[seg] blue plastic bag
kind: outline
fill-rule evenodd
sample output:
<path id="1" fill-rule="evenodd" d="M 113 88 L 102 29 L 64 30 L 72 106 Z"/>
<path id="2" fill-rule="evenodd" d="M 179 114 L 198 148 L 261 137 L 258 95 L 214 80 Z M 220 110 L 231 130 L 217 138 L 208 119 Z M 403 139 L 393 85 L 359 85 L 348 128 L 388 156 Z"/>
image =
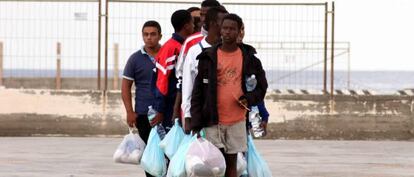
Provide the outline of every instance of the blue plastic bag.
<path id="1" fill-rule="evenodd" d="M 141 164 L 145 171 L 154 176 L 158 177 L 163 176 L 166 174 L 167 170 L 166 160 L 163 152 L 159 145 L 159 144 L 161 140 L 157 132 L 157 126 L 156 126 L 152 128 L 148 139 L 148 143 L 145 149 L 141 160 Z"/>
<path id="2" fill-rule="evenodd" d="M 249 177 L 272 177 L 272 175 L 270 169 L 265 161 L 257 151 L 255 146 L 253 142 L 253 139 L 250 134 L 248 137 L 248 142 L 247 161 L 247 168 Z"/>
<path id="3" fill-rule="evenodd" d="M 184 136 L 185 135 L 183 130 L 179 124 L 179 123 L 178 119 L 175 119 L 175 123 L 174 125 L 165 137 L 160 143 L 160 146 L 161 148 L 169 159 L 173 159 L 172 158 L 178 149 L 182 140 Z"/>
<path id="4" fill-rule="evenodd" d="M 182 141 L 181 140 L 181 144 L 175 154 L 172 158 L 169 165 L 168 170 L 167 177 L 185 177 L 187 176 L 185 167 L 186 155 L 188 150 L 191 143 L 197 139 L 197 135 L 191 136 L 193 135 L 185 135 Z"/>

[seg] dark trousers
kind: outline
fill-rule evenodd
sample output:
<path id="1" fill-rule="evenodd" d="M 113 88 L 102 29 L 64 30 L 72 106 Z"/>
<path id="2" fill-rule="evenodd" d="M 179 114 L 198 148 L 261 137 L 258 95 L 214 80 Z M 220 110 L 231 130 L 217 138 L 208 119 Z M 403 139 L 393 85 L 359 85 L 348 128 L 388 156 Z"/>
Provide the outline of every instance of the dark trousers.
<path id="1" fill-rule="evenodd" d="M 145 115 L 139 114 L 136 120 L 136 126 L 138 130 L 139 135 L 146 144 L 147 144 L 150 132 L 152 127 L 150 126 L 149 121 L 147 115 Z M 153 177 L 153 176 L 146 172 L 145 171 L 146 177 Z"/>

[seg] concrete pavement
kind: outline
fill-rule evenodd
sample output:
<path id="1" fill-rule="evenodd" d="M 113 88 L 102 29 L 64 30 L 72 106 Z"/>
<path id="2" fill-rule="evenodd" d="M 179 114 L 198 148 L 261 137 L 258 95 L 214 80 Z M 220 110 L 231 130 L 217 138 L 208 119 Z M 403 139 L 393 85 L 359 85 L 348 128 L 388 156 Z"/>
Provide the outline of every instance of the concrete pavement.
<path id="1" fill-rule="evenodd" d="M 326 141 L 268 140 L 255 141 L 257 147 L 268 163 L 274 176 L 281 177 L 414 177 L 414 142 L 396 141 Z M 127 177 L 131 176 L 144 177 L 142 167 L 134 165 L 120 164 L 112 162 L 112 153 L 123 138 L 110 138 L 88 137 L 77 138 L 73 137 L 0 137 L 0 177 L 43 177 L 47 176 L 56 177 Z"/>

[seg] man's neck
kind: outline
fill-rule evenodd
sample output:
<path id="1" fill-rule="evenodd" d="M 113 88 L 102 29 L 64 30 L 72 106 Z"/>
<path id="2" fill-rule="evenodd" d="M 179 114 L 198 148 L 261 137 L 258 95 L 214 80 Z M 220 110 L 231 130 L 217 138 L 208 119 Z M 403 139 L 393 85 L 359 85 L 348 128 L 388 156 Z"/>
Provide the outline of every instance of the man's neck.
<path id="1" fill-rule="evenodd" d="M 202 35 L 208 35 L 208 31 L 206 29 L 204 25 L 201 27 L 201 31 L 200 31 Z"/>
<path id="2" fill-rule="evenodd" d="M 213 34 L 208 34 L 206 37 L 207 44 L 208 42 L 210 45 L 214 45 L 214 44 L 218 43 L 219 39 L 219 37 L 217 35 Z"/>
<path id="3" fill-rule="evenodd" d="M 237 50 L 238 48 L 238 46 L 236 42 L 232 43 L 223 43 L 220 47 L 220 49 L 224 51 L 225 52 L 233 52 Z"/>
<path id="4" fill-rule="evenodd" d="M 184 39 L 185 39 L 190 35 L 188 34 L 184 31 L 181 31 L 176 33 Z"/>
<path id="5" fill-rule="evenodd" d="M 150 47 L 144 46 L 145 51 L 152 57 L 155 57 L 157 54 L 160 48 L 160 45 L 158 45 L 154 47 Z"/>

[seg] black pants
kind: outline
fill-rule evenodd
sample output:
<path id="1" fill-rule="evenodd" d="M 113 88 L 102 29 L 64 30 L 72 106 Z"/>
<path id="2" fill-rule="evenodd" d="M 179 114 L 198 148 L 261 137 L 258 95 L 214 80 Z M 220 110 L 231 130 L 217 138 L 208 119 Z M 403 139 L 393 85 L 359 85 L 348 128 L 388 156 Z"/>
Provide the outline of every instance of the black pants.
<path id="1" fill-rule="evenodd" d="M 140 114 L 136 119 L 136 126 L 138 130 L 139 135 L 146 144 L 147 144 L 150 132 L 152 127 L 150 126 L 149 121 L 147 115 L 144 115 Z M 146 172 L 145 171 L 146 177 L 153 177 L 153 176 Z"/>

